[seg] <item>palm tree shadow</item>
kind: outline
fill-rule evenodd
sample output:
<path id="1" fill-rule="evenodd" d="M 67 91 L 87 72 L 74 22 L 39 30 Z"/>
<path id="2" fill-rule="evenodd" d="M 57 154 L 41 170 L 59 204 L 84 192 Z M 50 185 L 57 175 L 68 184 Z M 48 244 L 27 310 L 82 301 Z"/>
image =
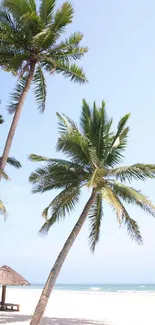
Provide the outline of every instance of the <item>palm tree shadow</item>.
<path id="1" fill-rule="evenodd" d="M 91 320 L 78 319 L 68 318 L 70 319 L 64 318 L 56 318 L 44 317 L 41 323 L 41 325 L 106 325 L 105 323 L 97 321 Z M 0 324 L 6 324 L 19 322 L 30 321 L 30 320 L 32 316 L 30 315 L 9 314 L 8 314 L 0 314 Z"/>

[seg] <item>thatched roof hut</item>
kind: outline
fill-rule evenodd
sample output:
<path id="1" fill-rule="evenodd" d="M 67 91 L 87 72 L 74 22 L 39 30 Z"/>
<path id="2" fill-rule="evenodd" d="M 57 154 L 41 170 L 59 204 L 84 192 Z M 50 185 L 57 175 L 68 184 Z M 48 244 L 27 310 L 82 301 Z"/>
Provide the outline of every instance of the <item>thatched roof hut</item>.
<path id="1" fill-rule="evenodd" d="M 5 286 L 18 286 L 29 285 L 29 282 L 26 280 L 19 274 L 11 268 L 5 265 L 1 267 L 0 268 L 0 285 Z"/>
<path id="2" fill-rule="evenodd" d="M 26 280 L 19 274 L 11 268 L 5 265 L 1 267 L 0 268 L 0 285 L 2 285 L 2 294 L 1 305 L 3 305 L 5 304 L 6 290 L 6 286 L 18 286 L 29 285 L 29 282 Z"/>

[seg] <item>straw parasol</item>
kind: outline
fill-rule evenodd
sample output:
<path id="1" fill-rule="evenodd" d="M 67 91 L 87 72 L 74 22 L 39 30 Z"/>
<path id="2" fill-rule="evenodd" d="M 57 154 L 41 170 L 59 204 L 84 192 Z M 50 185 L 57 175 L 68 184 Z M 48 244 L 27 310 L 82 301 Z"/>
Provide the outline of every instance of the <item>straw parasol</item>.
<path id="1" fill-rule="evenodd" d="M 23 278 L 23 277 L 11 268 L 5 265 L 1 267 L 0 268 L 0 285 L 2 285 L 2 295 L 1 304 L 3 305 L 5 304 L 6 290 L 6 286 L 18 286 L 29 285 L 29 282 Z"/>

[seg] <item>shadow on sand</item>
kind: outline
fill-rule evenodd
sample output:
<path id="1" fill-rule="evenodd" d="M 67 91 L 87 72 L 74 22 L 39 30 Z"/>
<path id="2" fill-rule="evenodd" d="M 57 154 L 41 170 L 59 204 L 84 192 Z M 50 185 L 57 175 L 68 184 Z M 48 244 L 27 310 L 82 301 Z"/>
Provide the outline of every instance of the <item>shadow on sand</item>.
<path id="1" fill-rule="evenodd" d="M 44 317 L 41 323 L 41 325 L 106 325 L 106 323 L 96 321 L 92 320 L 76 319 L 71 318 L 67 319 L 68 318 L 56 318 Z M 6 324 L 20 322 L 30 321 L 30 320 L 32 316 L 30 315 L 9 314 L 8 314 L 0 314 L 0 324 Z"/>

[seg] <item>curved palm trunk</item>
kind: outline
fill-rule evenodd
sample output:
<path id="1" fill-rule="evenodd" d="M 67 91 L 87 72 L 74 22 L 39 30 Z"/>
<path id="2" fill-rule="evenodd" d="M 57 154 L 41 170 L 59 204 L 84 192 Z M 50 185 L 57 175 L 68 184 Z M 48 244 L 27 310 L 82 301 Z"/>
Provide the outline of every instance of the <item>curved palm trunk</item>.
<path id="1" fill-rule="evenodd" d="M 16 109 L 13 119 L 8 135 L 5 145 L 3 153 L 1 160 L 0 168 L 3 170 L 4 170 L 7 160 L 12 143 L 15 132 L 19 121 L 22 110 L 27 94 L 29 90 L 34 76 L 35 64 L 32 64 L 30 68 L 30 69 L 25 86 L 25 87 L 22 93 Z M 2 174 L 0 174 L 0 181 L 2 177 Z"/>
<path id="2" fill-rule="evenodd" d="M 40 324 L 40 322 L 45 311 L 50 295 L 55 283 L 60 271 L 63 264 L 66 258 L 68 253 L 71 248 L 83 225 L 87 217 L 91 207 L 94 202 L 96 197 L 96 193 L 94 189 L 93 191 L 80 216 L 80 217 L 74 227 L 63 247 L 59 255 L 58 256 L 54 265 L 50 272 L 49 276 L 45 285 L 38 303 L 31 321 L 30 325 L 36 325 Z"/>

